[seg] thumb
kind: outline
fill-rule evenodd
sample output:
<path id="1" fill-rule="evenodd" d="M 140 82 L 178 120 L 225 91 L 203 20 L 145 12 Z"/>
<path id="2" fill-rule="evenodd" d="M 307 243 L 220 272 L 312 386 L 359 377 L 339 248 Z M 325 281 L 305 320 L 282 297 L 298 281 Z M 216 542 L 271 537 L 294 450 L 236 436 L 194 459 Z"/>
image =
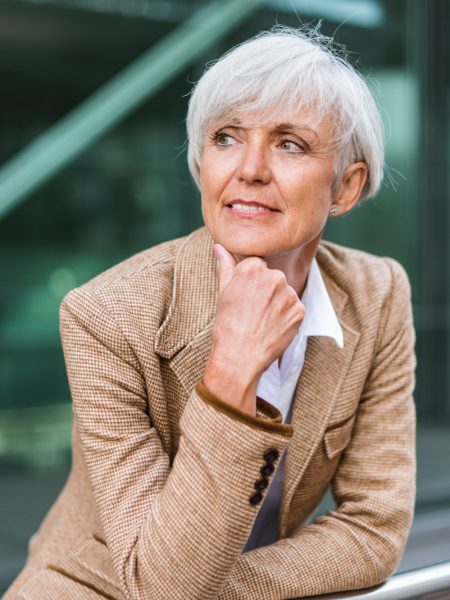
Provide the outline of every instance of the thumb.
<path id="1" fill-rule="evenodd" d="M 233 276 L 236 265 L 237 264 L 232 254 L 221 245 L 216 242 L 213 246 L 213 252 L 218 262 L 218 271 L 219 295 L 223 290 L 229 283 Z"/>

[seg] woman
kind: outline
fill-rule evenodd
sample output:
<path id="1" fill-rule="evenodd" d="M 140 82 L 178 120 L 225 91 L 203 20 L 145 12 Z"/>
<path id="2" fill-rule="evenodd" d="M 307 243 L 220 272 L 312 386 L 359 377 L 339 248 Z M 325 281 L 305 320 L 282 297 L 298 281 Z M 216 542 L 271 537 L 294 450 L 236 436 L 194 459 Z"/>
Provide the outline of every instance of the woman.
<path id="1" fill-rule="evenodd" d="M 189 166 L 200 189 L 205 228 L 138 254 L 68 294 L 61 307 L 61 333 L 74 406 L 73 467 L 66 486 L 30 544 L 30 559 L 5 599 L 219 599 L 291 598 L 373 586 L 390 575 L 399 561 L 411 522 L 415 492 L 413 380 L 414 360 L 410 292 L 406 275 L 398 263 L 320 241 L 327 219 L 348 213 L 359 201 L 376 193 L 383 174 L 383 144 L 379 113 L 364 81 L 331 47 L 330 42 L 316 34 L 276 28 L 233 49 L 203 74 L 192 95 L 188 112 Z M 330 483 L 338 508 L 307 524 Z"/>

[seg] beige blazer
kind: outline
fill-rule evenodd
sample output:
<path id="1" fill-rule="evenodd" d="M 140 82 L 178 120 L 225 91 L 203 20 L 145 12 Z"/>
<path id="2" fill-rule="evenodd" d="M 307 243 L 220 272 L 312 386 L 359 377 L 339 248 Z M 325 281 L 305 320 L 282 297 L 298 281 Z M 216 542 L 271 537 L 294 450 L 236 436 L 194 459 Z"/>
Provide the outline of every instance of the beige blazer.
<path id="1" fill-rule="evenodd" d="M 217 293 L 216 269 L 209 236 L 203 228 L 186 238 L 171 241 L 133 256 L 65 296 L 61 309 L 61 332 L 74 409 L 73 466 L 66 485 L 30 544 L 29 561 L 6 595 L 4 600 L 118 600 L 275 599 L 294 598 L 375 585 L 389 576 L 399 561 L 411 522 L 415 492 L 415 422 L 413 400 L 414 341 L 408 280 L 402 268 L 394 261 L 322 242 L 316 257 L 344 333 L 344 348 L 340 350 L 330 338 L 309 338 L 304 368 L 295 393 L 292 425 L 282 424 L 277 409 L 260 402 L 256 418 L 245 415 L 198 389 L 210 348 Z M 272 545 L 241 553 L 261 504 L 249 502 L 269 449 L 287 451 L 279 539 Z M 330 483 L 338 508 L 307 524 Z"/>

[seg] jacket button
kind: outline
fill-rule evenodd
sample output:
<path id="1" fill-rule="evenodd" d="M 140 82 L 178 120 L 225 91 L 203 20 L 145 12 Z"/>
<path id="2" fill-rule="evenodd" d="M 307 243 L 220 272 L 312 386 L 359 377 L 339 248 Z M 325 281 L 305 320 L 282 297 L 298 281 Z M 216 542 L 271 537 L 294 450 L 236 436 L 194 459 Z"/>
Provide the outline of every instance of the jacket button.
<path id="1" fill-rule="evenodd" d="M 249 503 L 252 505 L 256 505 L 260 503 L 263 497 L 263 494 L 259 491 L 257 491 L 251 495 L 249 499 Z"/>
<path id="2" fill-rule="evenodd" d="M 263 457 L 266 462 L 275 462 L 279 457 L 279 451 L 273 448 L 268 450 L 264 453 Z"/>
<path id="3" fill-rule="evenodd" d="M 267 488 L 269 483 L 269 482 L 266 478 L 262 478 L 262 479 L 257 480 L 254 485 L 255 489 L 261 491 Z"/>
<path id="4" fill-rule="evenodd" d="M 261 467 L 260 472 L 263 477 L 267 477 L 271 475 L 274 471 L 274 465 L 271 463 L 267 463 Z"/>

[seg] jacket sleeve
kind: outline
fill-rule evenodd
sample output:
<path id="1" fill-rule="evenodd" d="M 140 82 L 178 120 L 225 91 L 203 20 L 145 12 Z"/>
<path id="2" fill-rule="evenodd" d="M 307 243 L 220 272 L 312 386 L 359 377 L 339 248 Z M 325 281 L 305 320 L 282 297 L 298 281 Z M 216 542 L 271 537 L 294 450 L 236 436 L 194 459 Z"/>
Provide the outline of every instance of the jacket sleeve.
<path id="1" fill-rule="evenodd" d="M 230 410 L 218 400 L 202 397 L 196 389 L 190 395 L 180 421 L 179 448 L 172 465 L 149 416 L 147 390 L 137 358 L 119 326 L 92 293 L 81 288 L 72 291 L 62 303 L 60 315 L 61 333 L 76 422 L 96 504 L 116 574 L 126 598 L 136 600 L 153 598 L 208 599 L 217 597 L 242 549 L 259 507 L 249 502 L 267 449 L 276 448 L 281 456 L 288 443 L 293 428 L 267 416 L 267 407 L 259 406 L 259 418 Z"/>
<path id="2" fill-rule="evenodd" d="M 391 294 L 380 320 L 376 354 L 360 400 L 351 440 L 341 459 L 332 483 L 332 490 L 337 508 L 298 531 L 291 537 L 241 555 L 220 595 L 220 600 L 264 598 L 272 600 L 305 597 L 368 587 L 381 583 L 394 571 L 401 557 L 412 520 L 415 495 L 415 411 L 412 396 L 414 384 L 414 342 L 409 283 L 403 270 L 395 261 L 388 260 L 392 274 Z"/>

